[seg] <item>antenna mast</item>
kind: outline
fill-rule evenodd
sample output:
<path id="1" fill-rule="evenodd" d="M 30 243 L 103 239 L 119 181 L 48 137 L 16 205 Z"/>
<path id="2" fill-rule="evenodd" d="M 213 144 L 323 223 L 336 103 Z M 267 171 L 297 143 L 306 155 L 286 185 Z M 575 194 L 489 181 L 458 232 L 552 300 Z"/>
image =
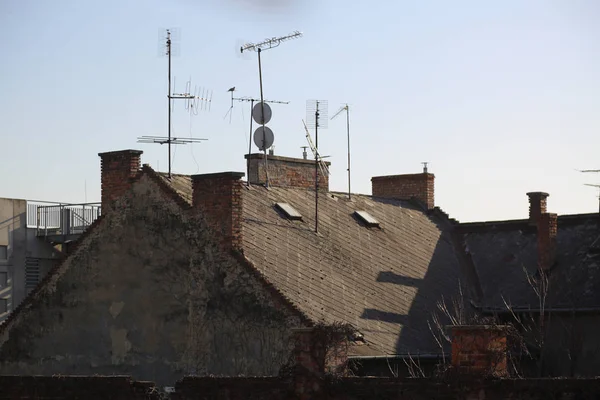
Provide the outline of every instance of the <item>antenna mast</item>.
<path id="1" fill-rule="evenodd" d="M 348 199 L 351 199 L 351 169 L 350 164 L 351 166 L 350 159 L 350 144 L 349 111 L 349 106 L 347 103 L 341 107 L 331 119 L 332 120 L 338 116 L 338 115 L 344 111 L 346 111 L 347 138 L 347 162 L 348 184 Z"/>
<path id="2" fill-rule="evenodd" d="M 251 50 L 258 52 L 259 83 L 260 87 L 260 110 L 257 121 L 261 126 L 255 133 L 255 141 L 257 136 L 257 132 L 262 132 L 262 146 L 257 146 L 264 151 L 265 166 L 266 182 L 266 187 L 268 187 L 269 180 L 268 175 L 267 150 L 265 138 L 267 137 L 266 133 L 268 128 L 264 125 L 269 121 L 264 121 L 267 119 L 264 100 L 263 89 L 261 59 L 261 54 L 262 50 L 268 50 L 279 46 L 282 42 L 301 37 L 303 33 L 297 31 L 285 36 L 266 39 L 259 43 L 249 43 L 245 44 L 240 47 L 240 53 Z"/>
<path id="3" fill-rule="evenodd" d="M 150 143 L 167 144 L 168 150 L 168 177 L 171 178 L 172 162 L 171 144 L 185 144 L 198 143 L 209 139 L 191 138 L 173 138 L 171 134 L 172 132 L 172 124 L 173 100 L 186 100 L 186 110 L 192 115 L 197 115 L 199 108 L 210 111 L 210 107 L 212 100 L 212 91 L 202 88 L 194 88 L 194 94 L 191 94 L 191 78 L 186 84 L 186 89 L 184 93 L 172 93 L 172 84 L 171 61 L 173 50 L 172 34 L 171 29 L 166 29 L 166 50 L 164 54 L 168 57 L 168 91 L 167 95 L 168 101 L 168 133 L 167 137 L 161 136 L 142 136 L 138 137 L 138 143 Z"/>
<path id="4" fill-rule="evenodd" d="M 586 186 L 596 187 L 599 191 L 598 200 L 599 198 L 599 214 L 600 212 L 600 185 L 596 184 L 583 184 Z M 579 172 L 586 173 L 600 173 L 600 170 L 578 170 Z"/>
<path id="5" fill-rule="evenodd" d="M 323 169 L 322 166 L 322 159 L 318 152 L 318 131 L 319 127 L 324 129 L 327 128 L 327 100 L 309 100 L 307 103 L 307 120 L 309 121 L 309 125 L 315 129 L 315 144 L 313 145 L 307 128 L 307 139 L 315 158 L 315 232 L 318 232 L 318 201 L 319 179 L 319 168 Z M 324 121 L 321 125 L 321 117 L 324 117 Z"/>

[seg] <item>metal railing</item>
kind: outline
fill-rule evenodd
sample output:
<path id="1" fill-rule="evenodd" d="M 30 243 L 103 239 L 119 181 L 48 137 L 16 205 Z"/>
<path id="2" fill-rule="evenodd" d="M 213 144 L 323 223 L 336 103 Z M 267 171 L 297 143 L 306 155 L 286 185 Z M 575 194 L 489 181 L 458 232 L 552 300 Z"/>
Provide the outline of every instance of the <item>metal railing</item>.
<path id="1" fill-rule="evenodd" d="M 56 203 L 28 202 L 27 207 L 27 226 L 30 228 L 36 228 L 38 236 L 57 235 L 71 235 L 83 233 L 101 214 L 101 203 L 64 204 Z"/>

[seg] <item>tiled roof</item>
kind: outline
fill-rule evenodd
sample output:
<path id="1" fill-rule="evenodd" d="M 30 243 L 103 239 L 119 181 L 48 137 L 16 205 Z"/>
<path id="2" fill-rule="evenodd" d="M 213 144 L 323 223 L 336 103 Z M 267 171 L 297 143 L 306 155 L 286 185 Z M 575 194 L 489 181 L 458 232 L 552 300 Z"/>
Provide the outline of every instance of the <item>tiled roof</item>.
<path id="1" fill-rule="evenodd" d="M 304 314 L 314 321 L 336 322 L 341 321 L 350 323 L 362 333 L 369 346 L 360 350 L 362 354 L 411 354 L 440 352 L 426 323 L 443 295 L 447 300 L 457 291 L 460 271 L 450 234 L 443 226 L 443 220 L 435 221 L 410 202 L 374 198 L 362 195 L 353 195 L 351 202 L 342 194 L 322 193 L 319 199 L 319 233 L 314 232 L 314 191 L 296 188 L 265 187 L 253 185 L 243 192 L 243 239 L 242 244 L 244 255 L 256 268 Z M 173 176 L 170 180 L 163 174 L 163 179 L 168 182 L 185 198 L 191 201 L 191 179 L 185 176 Z M 302 215 L 302 221 L 290 220 L 274 205 L 279 202 L 288 203 Z M 368 212 L 380 223 L 380 227 L 370 228 L 352 214 L 358 210 Z"/>
<path id="2" fill-rule="evenodd" d="M 505 300 L 511 307 L 539 309 L 538 299 L 527 278 L 527 273 L 535 279 L 539 279 L 537 272 L 537 236 L 536 229 L 528 225 L 526 220 L 463 224 L 458 228 L 463 232 L 468 250 L 474 262 L 483 290 L 483 307 L 506 309 Z M 557 234 L 557 261 L 549 276 L 549 286 L 546 302 L 546 308 L 600 307 L 600 230 L 598 226 L 598 213 L 574 216 L 559 216 Z"/>

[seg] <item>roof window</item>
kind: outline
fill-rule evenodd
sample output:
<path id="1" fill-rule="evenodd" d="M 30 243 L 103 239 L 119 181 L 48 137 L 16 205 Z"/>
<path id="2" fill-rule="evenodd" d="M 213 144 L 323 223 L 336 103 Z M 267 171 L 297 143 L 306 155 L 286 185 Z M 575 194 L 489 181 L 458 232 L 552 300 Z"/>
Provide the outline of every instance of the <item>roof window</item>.
<path id="1" fill-rule="evenodd" d="M 293 220 L 302 220 L 302 215 L 288 203 L 275 203 L 276 207 L 282 212 L 283 212 L 288 219 Z"/>
<path id="2" fill-rule="evenodd" d="M 358 219 L 369 227 L 379 227 L 379 222 L 372 216 L 367 212 L 365 211 L 355 211 L 354 213 L 357 218 L 358 216 Z"/>

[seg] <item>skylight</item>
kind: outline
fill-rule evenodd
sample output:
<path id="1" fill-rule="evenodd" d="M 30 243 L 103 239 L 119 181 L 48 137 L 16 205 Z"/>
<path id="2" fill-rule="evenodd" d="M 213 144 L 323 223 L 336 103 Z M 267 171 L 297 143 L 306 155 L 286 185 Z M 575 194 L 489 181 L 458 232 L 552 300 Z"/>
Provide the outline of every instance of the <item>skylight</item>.
<path id="1" fill-rule="evenodd" d="M 368 226 L 371 227 L 379 227 L 379 222 L 372 216 L 367 212 L 365 211 L 355 211 L 354 214 L 364 223 Z"/>
<path id="2" fill-rule="evenodd" d="M 276 207 L 286 215 L 286 217 L 292 220 L 302 220 L 302 215 L 288 203 L 276 203 Z"/>

